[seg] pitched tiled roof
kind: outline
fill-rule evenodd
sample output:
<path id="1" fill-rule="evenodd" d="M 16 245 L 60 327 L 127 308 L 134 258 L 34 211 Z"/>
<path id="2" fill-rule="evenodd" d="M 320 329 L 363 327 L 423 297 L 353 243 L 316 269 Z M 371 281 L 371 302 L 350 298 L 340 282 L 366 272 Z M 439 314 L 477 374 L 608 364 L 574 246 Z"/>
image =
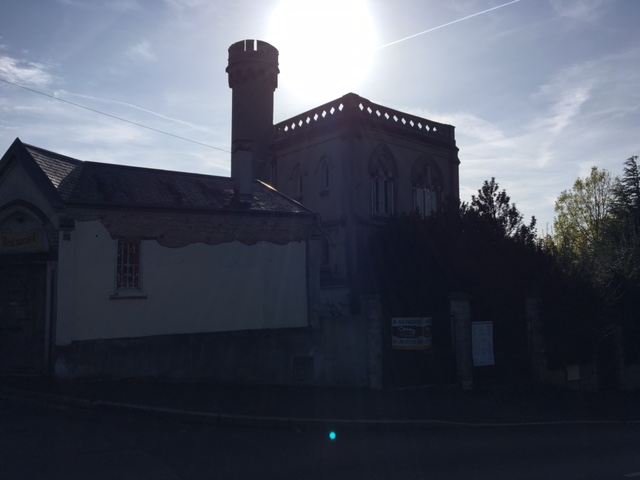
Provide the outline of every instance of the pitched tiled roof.
<path id="1" fill-rule="evenodd" d="M 69 198 L 80 174 L 84 162 L 52 152 L 28 145 L 24 145 L 26 149 L 54 186 L 63 200 L 65 200 Z"/>
<path id="2" fill-rule="evenodd" d="M 78 206 L 111 207 L 172 208 L 191 210 L 236 211 L 312 214 L 310 210 L 259 181 L 253 181 L 253 202 L 248 206 L 240 205 L 234 198 L 232 178 L 163 170 L 81 161 L 33 146 L 24 144 L 26 150 L 53 185 L 64 203 Z"/>

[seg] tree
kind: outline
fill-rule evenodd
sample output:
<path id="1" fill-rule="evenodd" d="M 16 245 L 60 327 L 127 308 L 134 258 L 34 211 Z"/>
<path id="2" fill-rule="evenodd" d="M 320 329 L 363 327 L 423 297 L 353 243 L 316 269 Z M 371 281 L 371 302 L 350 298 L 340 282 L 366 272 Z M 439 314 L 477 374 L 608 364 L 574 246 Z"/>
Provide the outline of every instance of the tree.
<path id="1" fill-rule="evenodd" d="M 638 157 L 633 155 L 625 161 L 622 178 L 617 181 L 614 190 L 614 214 L 618 217 L 624 217 L 631 218 L 637 223 L 640 219 L 640 169 L 637 163 Z"/>
<path id="2" fill-rule="evenodd" d="M 609 238 L 615 252 L 610 265 L 613 280 L 609 287 L 609 295 L 612 315 L 623 328 L 625 360 L 630 363 L 640 363 L 640 324 L 638 320 L 640 312 L 640 169 L 637 163 L 638 157 L 634 155 L 625 161 L 622 177 L 616 183 L 614 190 L 614 197 L 613 220 L 609 230 Z"/>
<path id="3" fill-rule="evenodd" d="M 622 178 L 616 180 L 613 190 L 612 222 L 608 230 L 608 236 L 616 251 L 616 262 L 613 266 L 627 278 L 637 278 L 640 271 L 640 170 L 637 164 L 637 156 L 632 156 L 625 161 Z"/>
<path id="4" fill-rule="evenodd" d="M 527 244 L 533 244 L 536 236 L 536 220 L 533 216 L 529 225 L 523 224 L 523 216 L 519 211 L 514 203 L 510 203 L 510 198 L 504 189 L 500 191 L 494 176 L 489 182 L 485 180 L 477 195 L 472 195 L 471 204 L 462 204 L 462 216 L 468 216 L 473 215 L 486 222 L 496 229 L 498 237 L 511 238 Z"/>
<path id="5" fill-rule="evenodd" d="M 575 182 L 572 189 L 563 191 L 556 201 L 555 206 L 556 217 L 554 221 L 554 241 L 559 250 L 565 257 L 569 256 L 574 264 L 594 263 L 599 258 L 604 246 L 606 227 L 611 218 L 614 201 L 614 184 L 615 180 L 607 170 L 601 170 L 596 167 L 592 167 L 590 175 L 584 179 L 578 178 Z"/>
<path id="6" fill-rule="evenodd" d="M 527 296 L 544 289 L 550 284 L 549 265 L 545 253 L 535 247 L 535 219 L 527 226 L 522 221 L 522 216 L 504 190 L 500 190 L 494 178 L 485 182 L 469 204 L 450 206 L 425 219 L 418 215 L 403 215 L 391 218 L 372 238 L 371 246 L 373 275 L 386 316 L 416 316 L 428 315 L 433 317 L 433 339 L 439 338 L 443 349 L 449 348 L 451 320 L 448 297 L 453 292 L 464 292 L 470 294 L 474 319 L 494 321 L 494 341 L 497 367 L 492 374 L 505 379 L 513 375 L 519 378 L 528 371 L 529 365 L 527 354 L 527 326 L 524 307 Z"/>
<path id="7" fill-rule="evenodd" d="M 640 172 L 635 157 L 630 157 L 625 163 L 622 178 L 612 177 L 608 171 L 593 167 L 588 177 L 578 179 L 571 190 L 563 191 L 556 201 L 556 212 L 554 241 L 560 262 L 574 285 L 582 284 L 579 290 L 592 293 L 591 308 L 596 314 L 596 321 L 592 321 L 593 345 L 604 342 L 616 326 L 623 326 L 626 361 L 639 363 L 640 325 L 637 319 L 640 307 Z"/>

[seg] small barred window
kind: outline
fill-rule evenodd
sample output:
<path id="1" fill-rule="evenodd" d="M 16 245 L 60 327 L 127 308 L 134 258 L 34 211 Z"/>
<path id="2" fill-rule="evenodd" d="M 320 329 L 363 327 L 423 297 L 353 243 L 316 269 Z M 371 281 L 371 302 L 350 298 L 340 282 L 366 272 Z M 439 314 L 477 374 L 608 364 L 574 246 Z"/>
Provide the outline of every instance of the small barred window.
<path id="1" fill-rule="evenodd" d="M 137 292 L 141 291 L 141 241 L 136 239 L 132 240 L 123 240 L 121 239 L 117 241 L 117 257 L 116 280 L 116 288 L 117 292 Z"/>

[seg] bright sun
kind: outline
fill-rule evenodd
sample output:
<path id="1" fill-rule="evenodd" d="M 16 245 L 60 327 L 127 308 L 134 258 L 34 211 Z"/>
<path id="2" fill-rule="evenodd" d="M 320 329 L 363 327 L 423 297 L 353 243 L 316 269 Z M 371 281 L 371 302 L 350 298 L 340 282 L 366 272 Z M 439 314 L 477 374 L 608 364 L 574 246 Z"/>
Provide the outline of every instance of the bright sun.
<path id="1" fill-rule="evenodd" d="M 269 42 L 279 50 L 280 73 L 279 80 L 280 86 L 303 98 L 315 101 L 328 101 L 354 90 L 368 72 L 372 59 L 376 40 L 372 19 L 365 0 L 281 0 L 272 15 L 269 26 Z"/>

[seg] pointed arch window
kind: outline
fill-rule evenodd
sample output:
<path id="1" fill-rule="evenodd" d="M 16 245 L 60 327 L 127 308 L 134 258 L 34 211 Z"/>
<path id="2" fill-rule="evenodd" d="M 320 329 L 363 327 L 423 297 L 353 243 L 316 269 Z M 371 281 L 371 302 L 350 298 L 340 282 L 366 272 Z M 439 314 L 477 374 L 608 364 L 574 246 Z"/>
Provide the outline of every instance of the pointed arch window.
<path id="1" fill-rule="evenodd" d="M 416 160 L 412 169 L 412 174 L 413 202 L 414 210 L 424 217 L 430 216 L 437 212 L 441 207 L 443 187 L 442 175 L 439 168 L 434 160 L 429 157 L 422 157 Z"/>
<path id="2" fill-rule="evenodd" d="M 388 147 L 382 145 L 375 150 L 371 158 L 369 166 L 369 171 L 371 178 L 371 211 L 373 216 L 389 216 L 394 213 L 395 209 L 396 181 L 396 166 L 394 157 Z"/>
<path id="3" fill-rule="evenodd" d="M 394 187 L 395 183 L 393 178 L 388 175 L 384 170 L 380 170 L 374 174 L 371 179 L 372 184 L 371 188 L 372 198 L 372 214 L 379 216 L 388 216 L 392 214 L 394 210 Z"/>

